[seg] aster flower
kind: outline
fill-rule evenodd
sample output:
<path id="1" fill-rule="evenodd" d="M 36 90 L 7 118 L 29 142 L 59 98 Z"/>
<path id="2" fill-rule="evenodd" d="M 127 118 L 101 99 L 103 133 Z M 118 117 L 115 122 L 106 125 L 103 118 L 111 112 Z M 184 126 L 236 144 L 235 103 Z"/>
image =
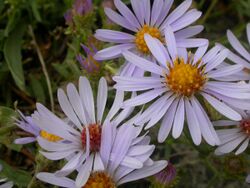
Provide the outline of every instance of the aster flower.
<path id="1" fill-rule="evenodd" d="M 200 144 L 202 137 L 211 145 L 219 144 L 219 140 L 211 122 L 205 111 L 196 96 L 205 98 L 217 111 L 231 119 L 237 121 L 241 120 L 241 115 L 230 107 L 235 106 L 244 110 L 247 105 L 243 99 L 250 99 L 249 91 L 249 87 L 245 85 L 237 85 L 237 83 L 219 81 L 219 79 L 244 69 L 239 65 L 235 65 L 219 68 L 218 67 L 226 58 L 228 54 L 228 49 L 222 49 L 217 45 L 206 53 L 208 45 L 198 48 L 195 54 L 187 53 L 186 49 L 176 48 L 176 40 L 172 29 L 169 25 L 165 31 L 165 36 L 167 43 L 167 50 L 159 40 L 154 38 L 149 35 L 145 34 L 145 40 L 151 52 L 158 62 L 157 64 L 147 60 L 129 51 L 123 53 L 126 60 L 146 71 L 151 73 L 151 77 L 136 78 L 132 78 L 124 76 L 117 76 L 113 78 L 117 83 L 115 86 L 116 89 L 126 91 L 139 91 L 143 93 L 131 99 L 124 102 L 124 107 L 141 105 L 149 102 L 154 101 L 142 114 L 138 119 L 139 123 L 147 122 L 146 129 L 155 125 L 162 118 L 162 123 L 158 135 L 158 141 L 162 142 L 166 139 L 172 128 L 172 134 L 175 139 L 181 135 L 183 128 L 185 118 L 193 140 L 196 145 Z"/>
<path id="2" fill-rule="evenodd" d="M 82 16 L 87 13 L 91 11 L 93 6 L 92 4 L 92 0 L 75 0 L 74 4 L 73 5 L 72 9 L 69 9 L 64 15 L 64 19 L 65 17 L 66 24 L 71 25 L 73 21 L 73 16 L 77 15 L 81 15 Z"/>
<path id="3" fill-rule="evenodd" d="M 133 181 L 141 179 L 152 175 L 160 171 L 166 167 L 167 163 L 166 161 L 154 161 L 150 159 L 150 157 L 154 150 L 155 146 L 153 145 L 149 145 L 150 137 L 146 135 L 138 136 L 141 131 L 141 127 L 135 127 L 130 124 L 124 124 L 118 128 L 110 124 L 105 124 L 103 128 L 102 137 L 100 148 L 100 161 L 94 160 L 93 168 L 89 172 L 86 165 L 79 166 L 79 173 L 89 174 L 85 176 L 78 176 L 75 182 L 67 178 L 63 177 L 59 177 L 55 174 L 47 173 L 38 173 L 37 178 L 43 181 L 50 183 L 54 185 L 65 187 L 83 187 L 85 188 L 102 187 L 114 188 L 122 184 Z M 78 181 L 80 181 L 84 184 L 78 184 Z M 103 164 L 100 163 L 102 160 Z"/>
<path id="4" fill-rule="evenodd" d="M 15 123 L 18 127 L 26 132 L 31 135 L 26 137 L 15 139 L 14 143 L 17 144 L 27 144 L 31 143 L 36 142 L 38 136 L 40 136 L 44 138 L 45 139 L 56 142 L 61 140 L 61 138 L 55 135 L 53 135 L 43 130 L 33 121 L 31 116 L 24 116 L 19 110 L 20 118 L 20 119 L 15 122 L 17 123 Z"/>
<path id="5" fill-rule="evenodd" d="M 68 84 L 67 89 L 67 96 L 62 89 L 58 89 L 58 98 L 61 108 L 65 114 L 74 125 L 66 123 L 56 116 L 41 104 L 37 104 L 37 112 L 34 113 L 32 117 L 34 122 L 40 127 L 44 127 L 44 130 L 52 134 L 56 134 L 65 140 L 59 143 L 50 142 L 39 136 L 37 139 L 40 145 L 45 150 L 40 152 L 47 158 L 51 160 L 58 160 L 70 157 L 70 159 L 64 167 L 55 174 L 60 176 L 64 176 L 72 172 L 79 167 L 79 172 L 77 176 L 76 183 L 78 185 L 85 184 L 90 174 L 92 168 L 97 169 L 103 169 L 104 165 L 100 157 L 106 153 L 100 149 L 100 145 L 104 142 L 108 142 L 111 136 L 109 131 L 107 136 L 105 136 L 107 129 L 112 129 L 117 126 L 132 112 L 133 108 L 128 108 L 123 110 L 118 114 L 117 114 L 123 101 L 124 93 L 120 91 L 117 91 L 113 105 L 110 110 L 105 119 L 103 116 L 107 99 L 107 84 L 104 78 L 101 79 L 99 83 L 96 106 L 97 110 L 95 113 L 94 99 L 91 87 L 89 81 L 84 77 L 80 77 L 79 82 L 79 93 L 73 84 Z M 127 146 L 126 142 L 123 146 Z M 105 148 L 106 151 L 109 148 Z"/>
<path id="6" fill-rule="evenodd" d="M 227 32 L 227 37 L 229 42 L 237 54 L 237 55 L 233 52 L 231 50 L 228 56 L 228 60 L 229 59 L 234 62 L 238 64 L 243 65 L 245 68 L 250 69 L 250 52 L 246 50 L 246 49 L 239 41 L 233 33 L 229 30 Z M 249 45 L 250 45 L 250 23 L 248 24 L 247 25 L 247 37 Z"/>
<path id="7" fill-rule="evenodd" d="M 0 188 L 12 188 L 13 186 L 13 182 L 9 182 L 11 181 L 7 182 L 7 179 L 0 179 Z M 0 163 L 0 173 L 2 170 L 2 166 Z"/>
<path id="8" fill-rule="evenodd" d="M 95 60 L 93 56 L 96 54 L 97 50 L 94 45 L 94 44 L 90 42 L 90 47 L 88 47 L 83 44 L 81 44 L 82 49 L 85 51 L 86 57 L 85 59 L 81 54 L 78 54 L 76 57 L 76 58 L 83 68 L 85 70 L 89 73 L 95 73 L 99 72 L 100 68 L 100 61 Z"/>
<path id="9" fill-rule="evenodd" d="M 192 0 L 186 0 L 173 11 L 169 14 L 170 9 L 173 3 L 173 0 L 155 0 L 151 8 L 150 0 L 144 0 L 140 1 L 136 0 L 131 0 L 133 12 L 120 0 L 114 0 L 114 3 L 119 12 L 119 14 L 109 8 L 105 8 L 105 12 L 110 20 L 128 30 L 132 31 L 133 34 L 123 32 L 104 29 L 98 29 L 96 32 L 95 37 L 101 41 L 115 43 L 117 45 L 101 50 L 95 55 L 95 59 L 100 60 L 104 60 L 116 58 L 121 56 L 123 50 L 136 50 L 144 55 L 149 54 L 149 50 L 144 39 L 144 34 L 147 33 L 163 42 L 164 40 L 164 30 L 165 26 L 170 25 L 173 27 L 174 34 L 177 39 L 177 47 L 197 47 L 205 44 L 206 40 L 202 39 L 193 39 L 189 38 L 199 33 L 203 30 L 203 26 L 195 26 L 187 27 L 198 19 L 201 15 L 201 13 L 195 9 L 188 10 L 192 3 Z"/>
<path id="10" fill-rule="evenodd" d="M 235 150 L 235 154 L 238 155 L 245 151 L 247 148 L 249 144 L 250 136 L 250 111 L 241 111 L 242 117 L 243 117 L 241 121 L 237 121 L 223 120 L 215 121 L 214 124 L 215 126 L 224 127 L 228 127 L 223 129 L 217 130 L 218 135 L 221 141 L 221 143 L 219 147 L 215 150 L 215 154 L 219 155 L 223 155 L 224 154 L 229 153 Z M 250 107 L 250 102 L 249 105 Z"/>

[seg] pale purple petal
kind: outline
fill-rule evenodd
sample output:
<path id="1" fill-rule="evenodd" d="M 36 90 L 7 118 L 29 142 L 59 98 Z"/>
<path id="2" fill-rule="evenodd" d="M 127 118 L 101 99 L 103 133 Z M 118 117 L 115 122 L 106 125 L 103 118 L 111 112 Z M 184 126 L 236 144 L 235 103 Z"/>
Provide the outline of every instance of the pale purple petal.
<path id="1" fill-rule="evenodd" d="M 187 122 L 192 139 L 195 145 L 199 145 L 201 142 L 201 131 L 199 125 L 199 123 L 193 108 L 188 99 L 185 99 L 185 108 L 187 120 Z"/>
<path id="2" fill-rule="evenodd" d="M 158 62 L 160 62 L 163 67 L 167 68 L 167 65 L 168 59 L 166 55 L 167 53 L 165 49 L 161 43 L 157 42 L 158 39 L 156 39 L 152 37 L 148 34 L 146 34 L 145 33 L 144 38 L 146 42 L 148 47 L 155 58 L 156 58 Z"/>
<path id="3" fill-rule="evenodd" d="M 156 26 L 159 27 L 165 19 L 166 19 L 170 9 L 171 9 L 171 8 L 173 4 L 174 0 L 164 0 L 164 3 L 159 16 L 156 23 Z"/>
<path id="4" fill-rule="evenodd" d="M 164 4 L 163 0 L 156 0 L 158 1 L 154 1 L 153 4 L 152 8 L 151 23 L 150 21 L 151 25 L 155 25 L 156 22 L 158 18 L 159 17 L 162 10 Z"/>
<path id="5" fill-rule="evenodd" d="M 128 7 L 120 0 L 114 0 L 114 3 L 116 7 L 119 11 L 130 24 L 134 26 L 133 27 L 137 28 L 138 30 L 140 27 L 140 25 L 138 21 L 134 15 Z"/>
<path id="6" fill-rule="evenodd" d="M 125 59 L 131 63 L 132 63 L 137 66 L 146 71 L 147 71 L 160 75 L 164 75 L 163 71 L 165 70 L 161 67 L 143 58 L 138 56 L 131 52 L 127 51 L 123 53 L 123 55 L 125 58 Z"/>
<path id="7" fill-rule="evenodd" d="M 81 187 L 85 185 L 91 173 L 92 169 L 93 162 L 94 158 L 93 160 L 94 155 L 93 154 L 88 157 L 90 158 L 87 158 L 85 163 L 81 166 L 78 174 L 76 178 L 76 183 L 75 181 L 76 187 Z"/>
<path id="8" fill-rule="evenodd" d="M 95 110 L 93 94 L 92 89 L 88 80 L 86 77 L 80 77 L 79 82 L 79 91 L 82 102 L 84 105 L 89 118 L 90 118 L 92 124 L 96 122 L 95 115 Z"/>
<path id="9" fill-rule="evenodd" d="M 167 112 L 164 117 L 161 124 L 158 134 L 158 142 L 160 143 L 164 142 L 169 134 L 172 127 L 172 126 L 175 116 L 178 102 L 180 101 L 176 100 L 172 103 L 172 104 Z"/>
<path id="10" fill-rule="evenodd" d="M 192 9 L 187 12 L 180 18 L 176 21 L 174 23 L 170 24 L 173 29 L 174 32 L 182 29 L 188 26 L 189 25 L 190 25 L 198 19 L 199 19 L 202 13 L 201 12 L 196 10 L 197 9 Z"/>
<path id="11" fill-rule="evenodd" d="M 166 26 L 165 29 L 165 38 L 167 46 L 167 48 L 171 57 L 173 61 L 177 58 L 177 52 L 176 41 L 172 28 L 170 26 Z"/>
<path id="12" fill-rule="evenodd" d="M 156 161 L 158 162 L 154 162 L 154 164 L 150 166 L 145 166 L 140 169 L 136 170 L 132 172 L 126 176 L 119 180 L 118 185 L 128 182 L 140 179 L 153 175 L 157 173 L 163 169 L 167 166 L 167 161 Z"/>
<path id="13" fill-rule="evenodd" d="M 36 176 L 38 179 L 44 182 L 50 183 L 50 184 L 59 186 L 67 188 L 76 188 L 75 185 L 74 181 L 65 177 L 58 177 L 54 175 L 56 174 L 48 173 L 40 172 L 42 173 L 38 173 Z"/>
<path id="14" fill-rule="evenodd" d="M 188 9 L 191 5 L 192 4 L 192 0 L 186 0 L 176 8 L 167 18 L 164 22 L 161 27 L 162 28 L 166 27 L 166 26 L 171 24 L 181 17 Z"/>
<path id="15" fill-rule="evenodd" d="M 228 40 L 234 49 L 242 56 L 249 61 L 250 61 L 250 53 L 248 52 L 247 51 L 240 43 L 239 41 L 235 36 L 229 29 L 227 32 L 227 34 Z"/>
<path id="16" fill-rule="evenodd" d="M 181 134 L 183 129 L 185 116 L 185 109 L 183 96 L 179 101 L 175 116 L 172 130 L 172 134 L 175 139 L 179 137 Z"/>
<path id="17" fill-rule="evenodd" d="M 200 33 L 204 28 L 204 26 L 200 25 L 196 25 L 198 26 L 191 26 L 176 32 L 175 33 L 175 37 L 179 39 L 183 39 L 187 38 L 192 37 Z"/>
<path id="18" fill-rule="evenodd" d="M 17 144 L 26 144 L 31 143 L 36 141 L 36 138 L 34 137 L 24 137 L 26 138 L 21 138 L 15 139 L 14 143 Z"/>
<path id="19" fill-rule="evenodd" d="M 129 50 L 135 47 L 135 44 L 131 43 L 131 45 L 129 42 L 128 44 L 114 45 L 116 46 L 109 47 L 99 51 L 95 54 L 94 59 L 99 60 L 107 60 L 116 58 L 121 56 L 123 51 L 128 50 Z"/>
<path id="20" fill-rule="evenodd" d="M 135 32 L 137 32 L 137 28 L 133 26 L 133 25 L 122 16 L 117 13 L 111 9 L 110 8 L 106 8 L 104 9 L 106 14 L 110 20 L 111 20 L 115 23 L 129 30 L 131 30 Z"/>
<path id="21" fill-rule="evenodd" d="M 93 36 L 99 40 L 106 42 L 119 43 L 132 43 L 134 40 L 135 38 L 136 37 L 130 34 L 118 31 L 116 31 L 105 29 L 97 29 L 95 35 Z"/>
<path id="22" fill-rule="evenodd" d="M 154 89 L 139 95 L 131 99 L 125 101 L 123 105 L 126 106 L 136 106 L 144 104 L 156 98 L 165 92 L 167 90 L 164 88 L 160 88 L 158 89 Z"/>
<path id="23" fill-rule="evenodd" d="M 180 39 L 176 38 L 176 43 L 178 47 L 191 48 L 193 48 L 203 46 L 207 44 L 208 42 L 208 40 L 206 39 L 194 38 L 196 39 Z"/>
<path id="24" fill-rule="evenodd" d="M 97 98 L 97 120 L 98 122 L 102 122 L 102 119 L 106 104 L 107 99 L 108 89 L 107 83 L 105 79 L 105 78 L 102 77 L 99 82 Z"/>
<path id="25" fill-rule="evenodd" d="M 237 121 L 242 120 L 241 115 L 231 108 L 224 103 L 209 95 L 205 93 L 201 93 L 206 100 L 218 111 L 222 114 L 229 118 L 230 119 Z"/>

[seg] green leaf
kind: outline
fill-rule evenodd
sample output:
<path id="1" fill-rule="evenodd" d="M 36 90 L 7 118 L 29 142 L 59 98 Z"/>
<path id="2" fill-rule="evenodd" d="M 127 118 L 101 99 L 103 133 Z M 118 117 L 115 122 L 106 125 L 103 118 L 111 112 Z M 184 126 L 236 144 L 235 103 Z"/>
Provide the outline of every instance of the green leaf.
<path id="1" fill-rule="evenodd" d="M 38 9 L 37 2 L 39 1 L 34 0 L 30 0 L 29 2 L 31 6 L 33 14 L 34 14 L 35 19 L 39 22 L 43 21 L 42 20 L 39 12 Z"/>
<path id="2" fill-rule="evenodd" d="M 0 107 L 0 129 L 8 126 L 13 125 L 14 121 L 15 121 L 14 118 L 17 117 L 17 113 L 12 109 L 7 107 L 1 106 Z"/>
<path id="3" fill-rule="evenodd" d="M 21 48 L 22 38 L 26 29 L 26 26 L 21 24 L 18 24 L 14 30 L 15 31 L 11 32 L 4 45 L 4 56 L 7 63 L 10 71 L 14 80 L 17 85 L 21 90 L 25 91 L 25 82 L 23 69 L 22 65 L 22 61 Z"/>
<path id="4" fill-rule="evenodd" d="M 15 167 L 12 167 L 5 162 L 1 160 L 0 159 L 0 163 L 3 165 L 3 169 L 0 174 L 2 178 L 3 177 L 8 177 L 6 178 L 10 181 L 12 181 L 19 187 L 27 187 L 29 183 L 32 178 L 32 177 L 28 172 L 14 168 Z"/>
<path id="5" fill-rule="evenodd" d="M 30 73 L 29 77 L 31 81 L 31 87 L 33 94 L 37 100 L 38 102 L 45 103 L 46 98 L 44 89 L 41 82 L 43 81 L 41 79 L 37 79 L 36 77 L 31 74 Z"/>

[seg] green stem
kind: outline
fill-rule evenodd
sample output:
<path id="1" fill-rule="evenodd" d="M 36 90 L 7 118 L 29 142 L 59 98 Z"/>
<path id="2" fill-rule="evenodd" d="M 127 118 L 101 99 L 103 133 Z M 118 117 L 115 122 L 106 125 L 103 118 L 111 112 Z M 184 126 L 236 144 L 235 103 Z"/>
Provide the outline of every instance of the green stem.
<path id="1" fill-rule="evenodd" d="M 47 84 L 49 95 L 50 99 L 51 109 L 54 113 L 54 102 L 52 89 L 51 84 L 50 78 L 47 70 L 45 62 L 40 49 L 36 41 L 35 35 L 34 34 L 33 29 L 31 25 L 29 25 L 29 28 L 30 34 L 32 38 L 34 45 L 36 49 L 37 54 L 42 67 L 43 72 L 45 76 Z"/>
<path id="2" fill-rule="evenodd" d="M 218 0 L 213 0 L 210 5 L 208 9 L 203 17 L 199 23 L 202 24 L 204 24 L 207 19 L 210 15 L 211 12 L 215 6 L 217 4 Z"/>
<path id="3" fill-rule="evenodd" d="M 36 156 L 35 162 L 36 161 L 35 171 L 33 176 L 27 187 L 28 188 L 38 188 L 40 187 L 38 182 L 37 181 L 36 177 L 37 173 L 41 172 L 41 171 L 49 165 L 49 161 L 40 154 L 40 152 L 38 152 Z"/>

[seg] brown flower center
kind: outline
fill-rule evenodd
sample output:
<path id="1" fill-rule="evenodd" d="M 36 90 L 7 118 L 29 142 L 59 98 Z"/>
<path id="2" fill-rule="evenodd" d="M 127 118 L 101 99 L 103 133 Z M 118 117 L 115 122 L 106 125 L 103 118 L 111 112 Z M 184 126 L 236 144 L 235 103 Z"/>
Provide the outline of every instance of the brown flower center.
<path id="1" fill-rule="evenodd" d="M 116 187 L 113 181 L 106 173 L 102 172 L 95 172 L 91 174 L 87 182 L 83 187 L 84 188 L 116 188 Z"/>
<path id="2" fill-rule="evenodd" d="M 101 142 L 101 135 L 102 129 L 100 125 L 98 124 L 92 124 L 88 125 L 88 126 L 90 142 L 90 150 L 91 152 L 95 152 L 99 151 Z M 84 128 L 82 132 L 81 138 L 82 140 L 82 145 L 85 149 L 86 145 L 86 128 Z"/>

